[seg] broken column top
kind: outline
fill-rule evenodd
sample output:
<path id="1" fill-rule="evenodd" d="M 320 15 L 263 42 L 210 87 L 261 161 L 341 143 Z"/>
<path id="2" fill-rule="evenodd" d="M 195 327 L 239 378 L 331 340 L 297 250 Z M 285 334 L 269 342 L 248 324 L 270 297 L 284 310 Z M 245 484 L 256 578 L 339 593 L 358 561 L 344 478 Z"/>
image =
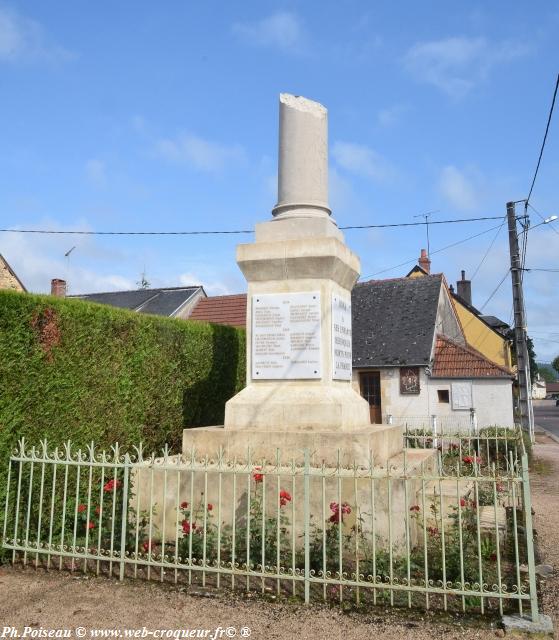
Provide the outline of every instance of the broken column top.
<path id="1" fill-rule="evenodd" d="M 281 93 L 280 99 L 278 190 L 278 202 L 272 212 L 276 218 L 315 217 L 328 217 L 331 213 L 328 203 L 328 132 L 327 109 L 319 103 L 300 96 Z"/>

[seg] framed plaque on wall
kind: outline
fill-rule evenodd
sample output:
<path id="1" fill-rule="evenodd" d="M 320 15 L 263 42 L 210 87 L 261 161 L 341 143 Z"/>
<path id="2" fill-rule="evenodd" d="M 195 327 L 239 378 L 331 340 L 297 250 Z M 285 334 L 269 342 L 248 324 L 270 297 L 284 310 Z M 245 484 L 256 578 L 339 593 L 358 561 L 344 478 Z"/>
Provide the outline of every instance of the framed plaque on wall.
<path id="1" fill-rule="evenodd" d="M 405 395 L 418 394 L 420 393 L 420 380 L 419 367 L 402 367 L 400 370 L 400 393 Z"/>

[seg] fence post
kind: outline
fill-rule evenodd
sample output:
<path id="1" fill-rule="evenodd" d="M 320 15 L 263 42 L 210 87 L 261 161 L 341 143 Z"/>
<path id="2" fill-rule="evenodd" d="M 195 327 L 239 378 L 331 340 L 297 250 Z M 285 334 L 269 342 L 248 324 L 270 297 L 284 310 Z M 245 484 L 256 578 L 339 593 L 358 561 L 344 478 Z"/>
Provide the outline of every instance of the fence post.
<path id="1" fill-rule="evenodd" d="M 432 443 L 434 449 L 438 446 L 437 435 L 437 416 L 433 414 L 431 417 L 431 429 L 433 434 Z"/>
<path id="2" fill-rule="evenodd" d="M 477 414 L 475 408 L 471 408 L 470 411 L 470 428 L 471 434 L 476 435 L 478 434 L 478 423 Z"/>
<path id="3" fill-rule="evenodd" d="M 525 517 L 525 531 L 529 579 L 531 615 L 532 622 L 539 622 L 539 616 L 535 567 L 532 508 L 530 488 L 528 458 L 527 454 L 523 452 L 522 459 L 522 484 L 523 498 Z"/>
<path id="4" fill-rule="evenodd" d="M 125 453 L 124 466 L 123 489 L 122 498 L 123 502 L 122 507 L 122 513 L 120 553 L 120 567 L 119 578 L 121 581 L 124 579 L 125 567 L 126 539 L 126 535 L 128 512 L 128 502 L 129 468 L 130 461 L 129 454 Z"/>
<path id="5" fill-rule="evenodd" d="M 305 578 L 304 587 L 304 592 L 305 604 L 308 604 L 310 600 L 310 473 L 309 450 L 305 448 L 304 455 L 304 541 L 304 574 Z"/>

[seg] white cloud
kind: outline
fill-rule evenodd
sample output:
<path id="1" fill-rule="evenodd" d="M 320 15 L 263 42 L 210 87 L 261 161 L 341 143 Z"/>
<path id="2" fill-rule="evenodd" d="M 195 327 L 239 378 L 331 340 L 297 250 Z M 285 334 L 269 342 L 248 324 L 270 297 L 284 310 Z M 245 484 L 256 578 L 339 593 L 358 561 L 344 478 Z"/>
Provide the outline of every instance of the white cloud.
<path id="1" fill-rule="evenodd" d="M 452 164 L 443 168 L 439 180 L 438 187 L 439 191 L 445 200 L 454 208 L 459 210 L 468 211 L 475 209 L 478 205 L 478 199 L 477 190 L 471 179 L 467 177 L 465 173 L 461 171 Z"/>
<path id="2" fill-rule="evenodd" d="M 300 52 L 307 38 L 301 21 L 296 14 L 286 11 L 279 11 L 257 22 L 243 23 L 235 23 L 232 28 L 234 34 L 250 44 L 258 46 L 273 47 L 292 52 Z"/>
<path id="3" fill-rule="evenodd" d="M 35 21 L 25 17 L 5 7 L 0 7 L 0 62 L 23 62 L 46 61 L 52 62 L 67 59 L 73 56 L 69 51 L 51 42 L 41 25 Z"/>
<path id="4" fill-rule="evenodd" d="M 197 286 L 202 285 L 207 294 L 212 296 L 221 295 L 227 295 L 232 293 L 229 286 L 225 282 L 218 280 L 208 281 L 194 273 L 188 272 L 190 273 L 184 273 L 179 276 L 179 282 L 180 286 Z M 238 291 L 233 292 L 238 294 Z"/>
<path id="5" fill-rule="evenodd" d="M 51 278 L 61 278 L 68 281 L 68 293 L 85 293 L 136 288 L 132 280 L 112 271 L 113 265 L 118 265 L 119 271 L 129 270 L 131 264 L 126 264 L 127 257 L 123 252 L 106 249 L 99 245 L 94 238 L 86 236 L 50 235 L 6 233 L 3 238 L 5 242 L 2 248 L 3 254 L 28 290 L 32 292 L 49 293 Z M 62 225 L 50 220 L 45 220 L 37 224 L 25 225 L 28 229 L 45 229 L 64 230 L 91 229 L 83 219 L 72 225 Z M 68 260 L 63 255 L 74 246 L 76 247 Z"/>
<path id="6" fill-rule="evenodd" d="M 435 86 L 453 98 L 462 98 L 480 82 L 484 81 L 496 66 L 526 55 L 531 51 L 528 46 L 511 41 L 491 42 L 482 37 L 451 37 L 444 39 L 414 44 L 404 56 L 404 65 L 417 81 Z"/>
<path id="7" fill-rule="evenodd" d="M 346 170 L 378 182 L 384 182 L 390 179 L 394 175 L 394 170 L 382 156 L 367 146 L 358 144 L 342 142 L 336 142 L 332 148 L 332 155 L 338 165 Z"/>
<path id="8" fill-rule="evenodd" d="M 188 133 L 183 133 L 174 138 L 161 139 L 156 144 L 156 152 L 162 157 L 172 162 L 186 164 L 199 170 L 213 172 L 235 165 L 246 160 L 245 150 L 239 145 L 226 146 Z"/>
<path id="9" fill-rule="evenodd" d="M 106 166 L 102 161 L 95 159 L 91 159 L 86 162 L 85 171 L 86 177 L 89 183 L 95 187 L 99 188 L 103 188 L 107 185 Z"/>

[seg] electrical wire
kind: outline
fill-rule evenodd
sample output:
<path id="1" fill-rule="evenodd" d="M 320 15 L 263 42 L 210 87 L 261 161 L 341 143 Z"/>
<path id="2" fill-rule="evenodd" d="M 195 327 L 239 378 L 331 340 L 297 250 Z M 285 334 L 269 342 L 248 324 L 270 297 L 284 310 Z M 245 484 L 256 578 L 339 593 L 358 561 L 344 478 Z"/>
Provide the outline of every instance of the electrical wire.
<path id="1" fill-rule="evenodd" d="M 473 235 L 435 250 L 431 252 L 431 256 L 453 247 L 486 234 L 500 227 L 502 225 L 497 225 Z M 398 264 L 366 276 L 362 276 L 362 281 L 368 278 L 372 278 L 375 276 L 409 264 L 417 261 L 417 257 L 415 257 Z M 501 219 L 501 215 L 495 219 Z"/>
<path id="2" fill-rule="evenodd" d="M 483 257 L 470 278 L 471 281 L 473 281 L 479 271 L 481 267 L 484 263 L 492 248 L 504 225 L 506 221 L 506 215 L 505 215 L 502 223 L 497 230 L 497 231 L 486 251 Z"/>
<path id="3" fill-rule="evenodd" d="M 531 196 L 538 173 L 541 162 L 552 117 L 556 98 L 559 86 L 559 74 L 558 74 L 556 82 L 551 105 L 549 113 L 546 127 L 544 136 L 541 147 L 536 167 L 530 188 L 526 201 L 526 204 L 528 204 Z"/>
<path id="4" fill-rule="evenodd" d="M 189 231 L 104 231 L 82 230 L 62 230 L 28 229 L 0 229 L 0 232 L 13 233 L 46 234 L 77 235 L 159 235 L 163 236 L 170 235 L 207 235 L 230 234 L 251 234 L 254 230 L 211 230 Z M 501 216 L 486 216 L 484 217 L 444 220 L 440 221 L 401 223 L 360 225 L 355 225 L 339 227 L 340 230 L 351 230 L 381 228 L 387 228 L 410 227 L 437 224 L 443 224 L 462 223 L 501 219 Z"/>
<path id="5" fill-rule="evenodd" d="M 546 219 L 532 204 L 528 203 L 528 206 L 539 216 L 542 221 L 549 225 L 549 226 L 553 231 L 559 235 L 559 231 L 557 229 L 554 225 L 554 221 L 552 221 L 546 222 Z"/>

